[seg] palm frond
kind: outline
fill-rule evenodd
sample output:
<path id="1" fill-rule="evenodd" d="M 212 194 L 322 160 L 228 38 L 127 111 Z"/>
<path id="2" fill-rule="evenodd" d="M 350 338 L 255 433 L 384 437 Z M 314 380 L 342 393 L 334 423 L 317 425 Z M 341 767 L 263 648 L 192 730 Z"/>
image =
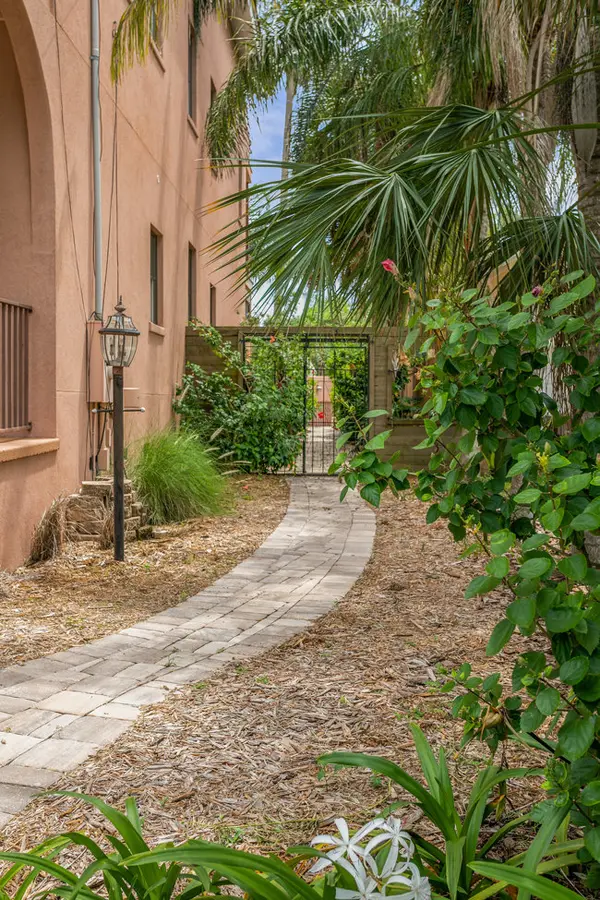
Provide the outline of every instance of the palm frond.
<path id="1" fill-rule="evenodd" d="M 163 35 L 166 35 L 171 18 L 179 5 L 180 0 L 131 0 L 118 23 L 113 40 L 111 60 L 111 73 L 113 80 L 118 81 L 123 75 L 126 69 L 136 62 L 144 62 L 148 53 L 153 35 L 159 28 Z M 197 30 L 208 15 L 214 12 L 225 14 L 231 13 L 232 7 L 230 0 L 194 0 L 193 6 L 195 25 Z"/>
<path id="2" fill-rule="evenodd" d="M 534 150 L 518 129 L 524 120 L 511 110 L 486 111 L 470 107 L 453 107 L 405 112 L 409 121 L 393 140 L 388 151 L 381 150 L 368 162 L 338 158 L 313 166 L 293 164 L 291 177 L 283 184 L 277 182 L 253 188 L 248 195 L 270 201 L 258 209 L 247 228 L 226 230 L 214 247 L 219 266 L 233 262 L 241 279 L 250 276 L 256 309 L 266 309 L 278 301 L 278 311 L 282 319 L 334 301 L 350 311 L 352 316 L 378 325 L 398 321 L 406 303 L 406 294 L 380 265 L 384 259 L 393 258 L 406 285 L 414 284 L 422 297 L 437 287 L 441 273 L 450 274 L 455 283 L 470 282 L 478 259 L 493 246 L 498 248 L 493 262 L 507 261 L 514 245 L 506 238 L 508 227 L 538 203 L 538 189 L 543 191 L 545 171 Z M 554 246 L 555 252 L 566 252 L 561 243 L 569 234 L 563 230 Z M 240 194 L 220 202 L 220 208 L 239 200 Z"/>
<path id="3" fill-rule="evenodd" d="M 352 49 L 360 47 L 371 33 L 404 16 L 403 8 L 393 0 L 293 0 L 281 7 L 271 8 L 268 13 L 256 17 L 251 25 L 251 32 L 237 66 L 224 87 L 217 96 L 208 115 L 206 133 L 209 152 L 215 161 L 244 155 L 246 138 L 246 115 L 256 114 L 267 107 L 287 74 L 292 72 L 297 86 L 308 84 L 331 71 L 331 67 Z"/>
<path id="4" fill-rule="evenodd" d="M 454 101 L 489 107 L 508 100 L 505 66 L 498 45 L 500 38 L 497 34 L 494 40 L 485 26 L 488 3 L 484 0 L 467 0 L 457 3 L 452 0 L 423 0 L 420 11 L 422 51 L 427 59 L 434 84 L 430 101 L 435 104 L 443 104 Z"/>
<path id="5" fill-rule="evenodd" d="M 387 141 L 397 127 L 396 114 L 406 108 L 418 106 L 425 98 L 421 63 L 415 49 L 416 17 L 408 11 L 404 15 L 385 22 L 380 28 L 371 30 L 362 44 L 339 60 L 335 60 L 327 71 L 303 87 L 297 100 L 293 125 L 293 158 L 318 162 L 336 155 L 366 160 L 373 151 Z"/>
<path id="6" fill-rule="evenodd" d="M 516 292 L 528 290 L 537 283 L 543 282 L 550 272 L 556 270 L 561 274 L 580 269 L 599 276 L 600 243 L 588 227 L 583 214 L 572 208 L 560 214 L 544 216 L 522 218 L 509 223 L 484 245 L 477 269 L 477 277 L 484 282 L 490 279 L 497 281 L 500 297 L 515 296 Z"/>

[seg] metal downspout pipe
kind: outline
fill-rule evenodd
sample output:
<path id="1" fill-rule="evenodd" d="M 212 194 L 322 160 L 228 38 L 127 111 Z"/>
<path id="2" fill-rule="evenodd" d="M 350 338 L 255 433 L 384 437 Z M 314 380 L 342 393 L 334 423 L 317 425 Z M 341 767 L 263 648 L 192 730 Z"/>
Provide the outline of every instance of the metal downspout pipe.
<path id="1" fill-rule="evenodd" d="M 94 259 L 94 311 L 93 318 L 102 321 L 103 315 L 102 255 L 102 203 L 101 180 L 101 135 L 100 112 L 100 39 L 99 0 L 91 0 L 91 94 L 93 170 L 93 237 Z"/>

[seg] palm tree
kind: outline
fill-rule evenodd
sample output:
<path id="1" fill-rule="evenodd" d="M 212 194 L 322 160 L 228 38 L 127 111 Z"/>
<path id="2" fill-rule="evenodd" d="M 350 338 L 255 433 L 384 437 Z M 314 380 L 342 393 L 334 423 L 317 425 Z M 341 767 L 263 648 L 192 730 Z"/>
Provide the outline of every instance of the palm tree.
<path id="1" fill-rule="evenodd" d="M 207 124 L 207 140 L 211 156 L 215 159 L 225 160 L 238 157 L 245 152 L 246 127 L 248 114 L 258 114 L 273 99 L 282 84 L 286 86 L 286 116 L 284 142 L 284 164 L 288 159 L 293 138 L 292 117 L 293 102 L 298 92 L 303 96 L 317 84 L 325 84 L 345 61 L 360 52 L 373 34 L 377 35 L 406 22 L 406 13 L 401 5 L 393 0 L 289 0 L 285 4 L 271 6 L 267 11 L 253 17 L 250 35 L 237 65 L 212 105 Z"/>
<path id="2" fill-rule="evenodd" d="M 114 79 L 119 81 L 125 70 L 135 62 L 144 62 L 150 46 L 151 40 L 156 28 L 156 23 L 160 22 L 164 32 L 168 29 L 170 18 L 178 6 L 179 0 L 131 0 L 118 22 L 113 39 L 111 61 L 111 72 Z M 195 25 L 199 26 L 208 15 L 214 12 L 220 12 L 224 14 L 232 14 L 234 6 L 233 0 L 193 0 Z"/>
<path id="3" fill-rule="evenodd" d="M 290 143 L 295 162 L 285 163 L 293 174 L 288 180 L 249 190 L 248 197 L 264 200 L 248 227 L 234 228 L 219 241 L 216 252 L 236 258 L 242 278 L 249 267 L 255 291 L 267 303 L 277 299 L 278 309 L 294 315 L 299 307 L 339 305 L 378 322 L 396 320 L 408 295 L 397 290 L 379 264 L 392 256 L 407 284 L 416 284 L 423 299 L 442 283 L 475 282 L 504 266 L 506 284 L 526 286 L 552 262 L 563 268 L 592 267 L 598 247 L 577 210 L 557 211 L 547 202 L 547 162 L 538 139 L 540 105 L 527 102 L 540 92 L 530 91 L 524 104 L 504 105 L 535 70 L 537 85 L 543 73 L 541 23 L 528 53 L 523 35 L 525 19 L 514 11 L 528 6 L 524 0 L 424 0 L 415 13 L 393 0 L 293 0 L 256 15 L 236 68 L 214 102 L 208 124 L 208 139 L 213 155 L 225 159 L 241 156 L 248 114 L 266 105 L 285 80 L 299 90 Z M 115 59 L 127 61 L 144 52 L 143 34 L 151 10 L 170 8 L 168 0 L 133 0 L 117 32 Z M 500 17 L 505 6 L 520 42 L 513 75 L 502 41 L 493 39 L 492 14 Z M 422 106 L 431 88 L 446 100 L 461 100 L 460 105 Z M 529 0 L 533 20 L 550 22 L 545 3 Z M 218 0 L 202 0 L 201 16 L 215 8 Z M 576 4 L 576 0 L 553 0 L 556 8 Z M 430 29 L 418 48 L 415 35 Z M 238 203 L 238 195 L 221 202 L 221 206 Z"/>
<path id="4" fill-rule="evenodd" d="M 600 238 L 600 146 L 595 123 L 600 122 L 600 85 L 597 68 L 600 37 L 598 0 L 471 0 L 457 5 L 453 0 L 423 0 L 421 21 L 425 51 L 438 69 L 436 99 L 442 103 L 452 99 L 484 105 L 519 100 L 524 108 L 544 126 L 568 128 L 581 204 L 596 235 Z M 549 163 L 555 148 L 554 140 L 547 133 L 537 138 L 537 148 Z M 451 39 L 442 41 L 430 37 L 441 33 Z"/>

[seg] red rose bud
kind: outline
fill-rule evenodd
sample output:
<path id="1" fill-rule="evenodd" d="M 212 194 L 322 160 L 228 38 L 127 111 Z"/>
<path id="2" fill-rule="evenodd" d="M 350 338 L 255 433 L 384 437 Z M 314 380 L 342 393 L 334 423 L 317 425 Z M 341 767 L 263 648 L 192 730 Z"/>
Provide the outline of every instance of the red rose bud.
<path id="1" fill-rule="evenodd" d="M 390 273 L 396 276 L 400 273 L 395 262 L 391 259 L 387 259 L 382 262 L 382 265 L 385 271 Z"/>

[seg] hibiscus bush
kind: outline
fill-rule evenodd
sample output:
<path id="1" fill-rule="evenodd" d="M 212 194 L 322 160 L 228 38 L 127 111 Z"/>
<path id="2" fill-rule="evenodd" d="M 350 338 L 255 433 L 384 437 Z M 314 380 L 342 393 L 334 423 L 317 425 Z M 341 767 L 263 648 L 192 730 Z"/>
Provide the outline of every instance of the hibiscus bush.
<path id="1" fill-rule="evenodd" d="M 532 639 L 531 648 L 519 655 L 512 674 L 512 690 L 505 694 L 499 673 L 482 680 L 466 665 L 447 683 L 446 690 L 463 689 L 454 702 L 454 712 L 465 720 L 465 740 L 480 734 L 495 750 L 500 740 L 513 737 L 550 755 L 545 774 L 549 802 L 538 811 L 546 833 L 569 821 L 581 828 L 586 842 L 578 857 L 587 866 L 589 887 L 600 888 L 600 570 L 593 552 L 600 529 L 600 365 L 597 349 L 600 333 L 600 305 L 593 300 L 595 280 L 578 271 L 560 279 L 556 274 L 525 296 L 498 305 L 473 290 L 430 301 L 426 313 L 413 322 L 408 341 L 421 341 L 422 359 L 434 347 L 437 355 L 421 368 L 426 436 L 420 447 L 433 449 L 428 467 L 417 474 L 415 492 L 428 505 L 427 522 L 445 519 L 454 539 L 464 544 L 463 554 L 480 556 L 483 570 L 468 586 L 466 597 L 477 597 L 501 588 L 510 598 L 503 618 L 494 628 L 486 651 L 490 657 L 500 653 L 515 632 Z M 382 453 L 387 435 L 372 437 L 362 454 L 353 458 L 341 449 L 335 467 L 348 489 L 355 489 L 376 506 L 383 491 L 408 489 L 408 472 Z M 544 371 L 563 387 L 562 409 L 544 389 Z M 525 860 L 532 871 L 544 842 L 541 838 Z"/>

